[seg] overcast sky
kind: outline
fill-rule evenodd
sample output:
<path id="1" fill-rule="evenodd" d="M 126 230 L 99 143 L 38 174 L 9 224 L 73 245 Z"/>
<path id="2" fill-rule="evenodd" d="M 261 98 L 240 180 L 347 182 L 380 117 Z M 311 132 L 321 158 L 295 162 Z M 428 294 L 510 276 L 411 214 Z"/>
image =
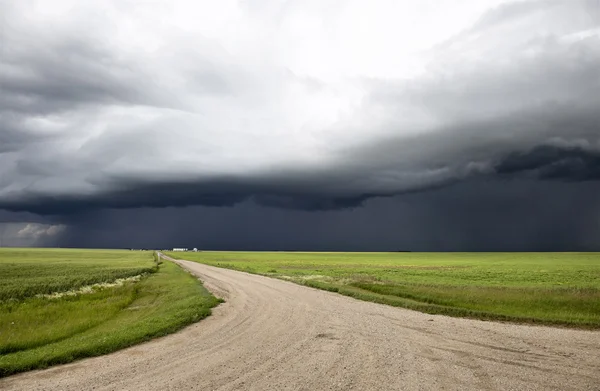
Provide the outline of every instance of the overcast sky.
<path id="1" fill-rule="evenodd" d="M 0 246 L 198 247 L 219 249 L 374 250 L 600 250 L 600 0 L 378 0 L 64 1 L 0 0 Z"/>

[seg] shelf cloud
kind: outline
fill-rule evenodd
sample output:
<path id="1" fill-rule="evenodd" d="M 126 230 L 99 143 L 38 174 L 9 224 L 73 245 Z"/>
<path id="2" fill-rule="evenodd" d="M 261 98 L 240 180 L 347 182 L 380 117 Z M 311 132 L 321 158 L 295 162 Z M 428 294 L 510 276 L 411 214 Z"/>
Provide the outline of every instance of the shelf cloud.
<path id="1" fill-rule="evenodd" d="M 0 3 L 2 20 L 0 52 L 0 223 L 61 226 L 43 242 L 77 246 L 175 245 L 177 240 L 204 244 L 211 248 L 296 249 L 376 249 L 467 250 L 600 249 L 600 202 L 589 195 L 600 188 L 600 8 L 596 0 L 474 1 L 439 1 L 435 8 L 409 1 L 244 1 L 200 2 L 183 1 L 131 2 L 24 1 Z M 146 220 L 156 218 L 171 223 L 149 228 Z M 213 233 L 199 220 L 223 227 Z M 255 225 L 251 235 L 239 226 Z M 116 226 L 134 234 L 119 233 Z"/>

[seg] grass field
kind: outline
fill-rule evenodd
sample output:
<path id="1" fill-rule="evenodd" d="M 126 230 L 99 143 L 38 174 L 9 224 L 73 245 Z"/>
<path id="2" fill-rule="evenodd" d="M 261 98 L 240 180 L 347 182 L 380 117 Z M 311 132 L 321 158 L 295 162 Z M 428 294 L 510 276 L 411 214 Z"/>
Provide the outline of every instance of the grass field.
<path id="1" fill-rule="evenodd" d="M 206 291 L 198 280 L 171 262 L 158 263 L 152 252 L 117 250 L 12 249 L 0 249 L 0 377 L 27 370 L 72 361 L 79 358 L 103 354 L 175 331 L 210 314 L 210 309 L 220 302 Z"/>
<path id="2" fill-rule="evenodd" d="M 169 253 L 169 255 L 216 266 L 276 277 L 366 300 L 413 309 L 429 313 L 484 319 L 571 326 L 589 328 L 600 328 L 600 253 L 295 253 L 273 252 L 199 252 L 195 253 Z"/>

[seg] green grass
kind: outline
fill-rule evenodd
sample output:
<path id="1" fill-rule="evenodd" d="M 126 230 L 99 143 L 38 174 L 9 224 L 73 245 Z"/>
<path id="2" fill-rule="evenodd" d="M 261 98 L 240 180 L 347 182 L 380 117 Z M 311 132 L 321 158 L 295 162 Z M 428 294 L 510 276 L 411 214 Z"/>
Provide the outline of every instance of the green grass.
<path id="1" fill-rule="evenodd" d="M 559 325 L 586 328 L 600 328 L 600 253 L 304 253 L 266 252 L 201 252 L 197 253 L 169 253 L 174 257 L 179 257 L 212 265 L 285 279 L 305 285 L 336 292 L 360 299 L 413 309 L 428 313 L 493 320 Z"/>
<path id="2" fill-rule="evenodd" d="M 22 299 L 36 295 L 68 290 L 105 281 L 113 281 L 118 278 L 124 278 L 145 273 L 152 273 L 157 269 L 154 259 L 149 252 L 117 250 L 46 249 L 22 249 L 0 248 L 0 301 L 10 299 Z"/>
<path id="3" fill-rule="evenodd" d="M 208 293 L 198 280 L 171 262 L 158 263 L 152 253 L 112 250 L 44 250 L 0 249 L 0 294 L 4 299 L 0 301 L 0 377 L 24 371 L 72 361 L 80 358 L 104 354 L 175 331 L 210 314 L 210 309 L 220 301 Z M 89 293 L 57 298 L 35 297 L 41 293 L 53 293 L 56 286 L 61 291 L 80 288 L 91 283 L 108 282 L 138 274 L 143 276 L 139 281 L 129 281 L 122 285 L 93 290 Z M 5 281 L 14 277 L 22 286 Z"/>

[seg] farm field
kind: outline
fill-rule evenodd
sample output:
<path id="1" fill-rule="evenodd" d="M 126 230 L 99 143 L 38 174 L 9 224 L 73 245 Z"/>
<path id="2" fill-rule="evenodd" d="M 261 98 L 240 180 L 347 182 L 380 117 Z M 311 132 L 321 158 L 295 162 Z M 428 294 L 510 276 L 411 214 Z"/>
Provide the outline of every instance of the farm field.
<path id="1" fill-rule="evenodd" d="M 27 370 L 72 361 L 79 358 L 103 354 L 175 331 L 210 314 L 210 309 L 220 302 L 207 292 L 197 279 L 170 262 L 159 262 L 151 251 L 50 249 L 5 249 L 0 249 L 0 377 Z"/>
<path id="2" fill-rule="evenodd" d="M 285 279 L 308 286 L 336 292 L 364 300 L 403 307 L 429 313 L 482 319 L 569 326 L 587 328 L 600 328 L 600 253 L 325 253 L 277 252 L 168 252 L 171 257 L 201 262 L 205 264 Z"/>

